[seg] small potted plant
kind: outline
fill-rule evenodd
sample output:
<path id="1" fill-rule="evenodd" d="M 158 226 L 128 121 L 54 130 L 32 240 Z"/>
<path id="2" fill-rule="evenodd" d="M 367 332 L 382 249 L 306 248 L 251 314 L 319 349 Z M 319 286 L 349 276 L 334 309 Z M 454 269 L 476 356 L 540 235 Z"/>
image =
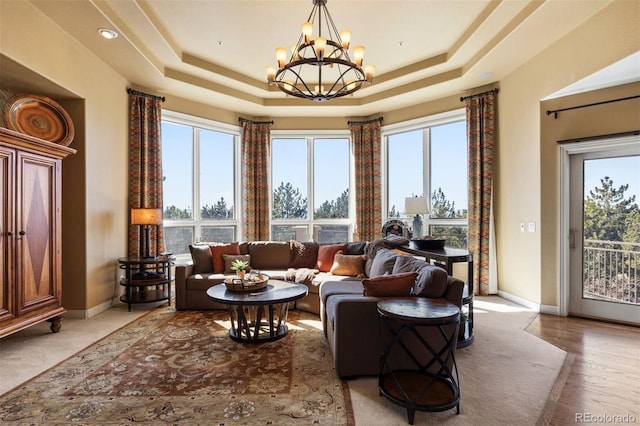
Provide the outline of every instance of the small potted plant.
<path id="1" fill-rule="evenodd" d="M 232 262 L 231 266 L 231 270 L 234 271 L 239 278 L 244 279 L 245 277 L 246 271 L 249 266 L 249 263 L 240 259 L 236 259 Z"/>

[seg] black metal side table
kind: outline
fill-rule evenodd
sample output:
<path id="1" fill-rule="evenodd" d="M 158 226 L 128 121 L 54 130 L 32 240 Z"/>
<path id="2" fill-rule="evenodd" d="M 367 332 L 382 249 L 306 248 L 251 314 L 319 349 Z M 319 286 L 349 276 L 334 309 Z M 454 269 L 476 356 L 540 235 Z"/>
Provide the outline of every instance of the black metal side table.
<path id="1" fill-rule="evenodd" d="M 171 283 L 173 279 L 171 273 L 171 268 L 174 259 L 166 256 L 152 257 L 146 257 L 133 256 L 129 257 L 123 257 L 118 259 L 119 268 L 125 271 L 124 276 L 120 278 L 120 285 L 125 287 L 124 293 L 119 299 L 128 305 L 128 311 L 131 311 L 131 305 L 138 303 L 146 303 L 167 300 L 169 307 L 171 304 Z"/>
<path id="2" fill-rule="evenodd" d="M 455 407 L 458 415 L 460 397 L 458 372 L 455 357 L 460 319 L 460 309 L 452 303 L 419 297 L 393 298 L 378 302 L 377 309 L 381 319 L 381 339 L 383 346 L 380 363 L 378 384 L 380 394 L 393 402 L 406 408 L 409 424 L 413 425 L 416 411 L 444 411 Z"/>

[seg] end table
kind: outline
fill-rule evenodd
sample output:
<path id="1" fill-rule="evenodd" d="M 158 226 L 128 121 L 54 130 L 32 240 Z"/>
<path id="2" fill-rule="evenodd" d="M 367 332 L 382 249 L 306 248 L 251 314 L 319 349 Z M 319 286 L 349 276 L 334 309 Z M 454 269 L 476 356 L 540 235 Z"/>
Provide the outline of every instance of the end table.
<path id="1" fill-rule="evenodd" d="M 458 373 L 455 357 L 460 319 L 460 309 L 452 303 L 419 297 L 391 298 L 378 302 L 377 308 L 381 321 L 381 342 L 383 332 L 388 331 L 392 336 L 391 340 L 382 351 L 380 363 L 378 384 L 380 394 L 393 402 L 406 408 L 409 424 L 413 425 L 416 411 L 443 411 L 456 407 L 456 414 L 459 414 L 459 402 L 460 398 Z"/>
<path id="2" fill-rule="evenodd" d="M 118 259 L 119 268 L 125 271 L 125 275 L 120 278 L 120 285 L 125 287 L 125 292 L 119 299 L 128 305 L 128 311 L 131 311 L 131 305 L 137 303 L 146 303 L 167 300 L 170 307 L 172 274 L 171 273 L 171 267 L 173 264 L 173 258 L 167 256 L 149 257 L 132 256 L 130 257 L 123 257 Z"/>

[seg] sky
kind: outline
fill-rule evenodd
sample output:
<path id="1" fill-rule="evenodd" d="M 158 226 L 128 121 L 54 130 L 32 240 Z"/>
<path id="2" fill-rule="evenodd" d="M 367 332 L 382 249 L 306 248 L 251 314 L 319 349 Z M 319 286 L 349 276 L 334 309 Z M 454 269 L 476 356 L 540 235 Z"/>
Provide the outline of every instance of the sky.
<path id="1" fill-rule="evenodd" d="M 396 206 L 396 211 L 403 212 L 405 196 L 423 195 L 423 164 L 427 155 L 431 155 L 432 192 L 440 186 L 448 200 L 455 202 L 456 209 L 467 208 L 466 127 L 463 121 L 431 128 L 431 152 L 425 153 L 422 147 L 422 129 L 389 136 L 389 203 Z M 212 204 L 224 197 L 229 207 L 233 204 L 234 166 L 233 135 L 205 130 L 201 134 L 201 193 L 204 204 Z M 166 208 L 172 204 L 181 208 L 192 207 L 192 194 L 191 179 L 183 171 L 191 169 L 192 148 L 190 127 L 165 122 L 163 126 L 163 172 L 166 178 L 165 182 Z M 314 209 L 326 200 L 333 201 L 348 187 L 348 138 L 328 137 L 317 142 L 314 169 L 316 186 Z M 629 184 L 627 196 L 636 194 L 636 202 L 640 205 L 640 155 L 612 159 L 588 160 L 585 167 L 585 186 L 587 190 L 600 186 L 600 179 L 608 175 L 617 187 L 623 184 Z M 274 145 L 274 187 L 283 182 L 290 182 L 307 197 L 307 146 L 302 139 L 278 139 Z"/>

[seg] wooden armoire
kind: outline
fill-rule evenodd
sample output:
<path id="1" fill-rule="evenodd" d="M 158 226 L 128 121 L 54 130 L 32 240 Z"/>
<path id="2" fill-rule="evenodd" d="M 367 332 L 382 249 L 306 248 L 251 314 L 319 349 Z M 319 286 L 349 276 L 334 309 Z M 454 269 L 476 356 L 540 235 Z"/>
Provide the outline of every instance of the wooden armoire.
<path id="1" fill-rule="evenodd" d="M 60 316 L 66 312 L 62 305 L 62 159 L 77 151 L 64 145 L 43 140 L 0 127 L 0 277 L 2 281 L 0 288 L 0 338 L 42 321 L 51 321 L 51 331 L 56 332 L 60 329 Z"/>

